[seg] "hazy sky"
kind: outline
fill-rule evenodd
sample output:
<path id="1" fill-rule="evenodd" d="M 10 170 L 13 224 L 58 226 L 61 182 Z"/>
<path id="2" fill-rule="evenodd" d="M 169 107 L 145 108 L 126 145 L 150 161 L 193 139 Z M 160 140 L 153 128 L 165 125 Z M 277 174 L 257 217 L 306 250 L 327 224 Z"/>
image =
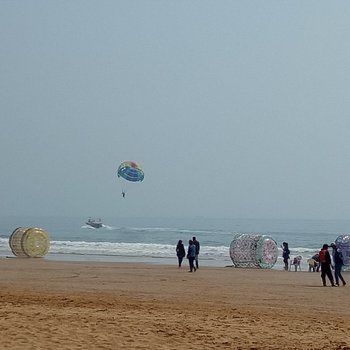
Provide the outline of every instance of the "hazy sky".
<path id="1" fill-rule="evenodd" d="M 80 0 L 40 1 L 0 0 L 0 215 L 32 215 L 184 217 L 191 216 L 243 218 L 350 218 L 350 1 L 279 1 L 133 0 Z M 123 160 L 134 160 L 141 164 L 145 172 L 145 182 L 129 186 L 126 198 L 122 199 L 120 182 L 116 176 L 116 168 Z"/>

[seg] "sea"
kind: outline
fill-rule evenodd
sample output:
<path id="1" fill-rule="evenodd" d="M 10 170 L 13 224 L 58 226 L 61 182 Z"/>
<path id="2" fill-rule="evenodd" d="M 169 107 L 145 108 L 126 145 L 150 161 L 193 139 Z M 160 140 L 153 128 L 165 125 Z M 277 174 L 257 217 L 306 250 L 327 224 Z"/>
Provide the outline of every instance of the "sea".
<path id="1" fill-rule="evenodd" d="M 331 244 L 341 235 L 348 235 L 350 231 L 350 220 L 254 219 L 221 219 L 197 217 L 193 218 L 124 218 L 102 217 L 103 227 L 95 229 L 85 224 L 88 218 L 78 217 L 12 217 L 0 217 L 0 257 L 15 257 L 9 245 L 9 239 L 14 230 L 19 227 L 38 227 L 48 232 L 50 243 L 49 252 L 42 259 L 62 261 L 86 261 L 161 264 L 178 266 L 175 250 L 178 240 L 183 240 L 186 249 L 190 238 L 195 236 L 201 245 L 199 259 L 200 266 L 225 267 L 233 265 L 230 256 L 230 245 L 235 236 L 243 233 L 268 236 L 276 242 L 278 247 L 278 257 L 273 269 L 283 269 L 281 242 L 288 242 L 292 257 L 302 255 L 301 267 L 304 271 L 308 269 L 307 260 L 320 250 L 324 243 Z"/>

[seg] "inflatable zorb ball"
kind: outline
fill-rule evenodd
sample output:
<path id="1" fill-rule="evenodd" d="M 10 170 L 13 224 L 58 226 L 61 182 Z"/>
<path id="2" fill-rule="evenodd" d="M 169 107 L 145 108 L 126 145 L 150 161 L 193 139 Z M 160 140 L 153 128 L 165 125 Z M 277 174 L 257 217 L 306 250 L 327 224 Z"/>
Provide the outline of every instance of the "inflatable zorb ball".
<path id="1" fill-rule="evenodd" d="M 350 236 L 348 235 L 339 235 L 335 241 L 336 246 L 342 254 L 343 256 L 343 262 L 344 264 L 343 269 L 345 270 L 349 270 L 350 268 Z"/>
<path id="2" fill-rule="evenodd" d="M 15 256 L 20 257 L 42 257 L 46 255 L 49 249 L 49 245 L 50 245 L 48 233 L 44 230 L 39 228 L 27 228 L 19 227 L 14 230 L 11 235 L 9 239 L 9 244 L 12 251 Z"/>
<path id="3" fill-rule="evenodd" d="M 277 243 L 270 237 L 265 235 L 245 234 L 237 234 L 234 238 L 230 246 L 230 256 L 233 263 L 234 267 L 262 268 L 266 269 L 271 268 L 275 265 L 278 255 L 278 250 Z"/>

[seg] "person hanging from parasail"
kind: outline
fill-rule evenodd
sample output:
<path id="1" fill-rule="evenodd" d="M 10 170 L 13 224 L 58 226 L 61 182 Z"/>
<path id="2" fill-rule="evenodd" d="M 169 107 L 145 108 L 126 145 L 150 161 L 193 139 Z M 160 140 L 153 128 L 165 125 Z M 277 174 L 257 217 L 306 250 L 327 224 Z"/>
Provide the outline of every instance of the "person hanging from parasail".
<path id="1" fill-rule="evenodd" d="M 117 175 L 122 181 L 122 196 L 124 199 L 126 195 L 126 191 L 125 187 L 128 182 L 132 182 L 133 183 L 138 182 L 142 182 L 144 179 L 144 172 L 140 165 L 135 162 L 131 161 L 123 161 L 119 166 L 117 171 Z"/>

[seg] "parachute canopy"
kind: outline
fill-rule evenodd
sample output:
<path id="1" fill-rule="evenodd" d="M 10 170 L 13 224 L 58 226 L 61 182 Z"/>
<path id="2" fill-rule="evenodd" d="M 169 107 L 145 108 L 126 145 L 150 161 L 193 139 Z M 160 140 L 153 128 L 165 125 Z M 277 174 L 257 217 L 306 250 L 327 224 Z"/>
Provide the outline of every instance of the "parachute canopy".
<path id="1" fill-rule="evenodd" d="M 121 163 L 119 167 L 118 166 L 117 176 L 122 178 L 128 181 L 135 182 L 139 182 L 143 181 L 144 177 L 144 173 L 143 170 L 140 165 L 132 161 L 125 161 Z"/>

